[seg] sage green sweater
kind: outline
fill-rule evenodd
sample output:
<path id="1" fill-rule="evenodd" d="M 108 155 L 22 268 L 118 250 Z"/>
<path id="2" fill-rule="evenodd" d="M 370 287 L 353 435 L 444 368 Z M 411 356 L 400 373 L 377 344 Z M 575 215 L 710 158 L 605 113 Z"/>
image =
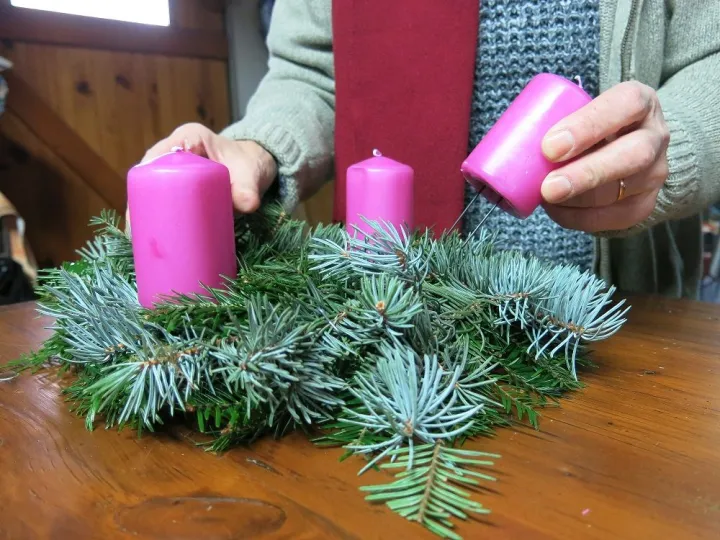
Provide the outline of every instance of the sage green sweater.
<path id="1" fill-rule="evenodd" d="M 670 175 L 659 195 L 654 212 L 647 220 L 628 230 L 596 235 L 595 268 L 600 278 L 626 292 L 649 293 L 696 298 L 702 270 L 701 211 L 720 199 L 720 2 L 716 0 L 600 0 L 600 82 L 601 92 L 623 81 L 637 80 L 656 89 L 671 133 L 668 154 Z M 331 0 L 277 0 L 268 41 L 269 70 L 249 104 L 245 118 L 225 129 L 221 134 L 237 140 L 254 140 L 266 148 L 278 160 L 282 198 L 289 209 L 310 195 L 333 176 L 334 102 L 334 72 L 332 46 Z"/>

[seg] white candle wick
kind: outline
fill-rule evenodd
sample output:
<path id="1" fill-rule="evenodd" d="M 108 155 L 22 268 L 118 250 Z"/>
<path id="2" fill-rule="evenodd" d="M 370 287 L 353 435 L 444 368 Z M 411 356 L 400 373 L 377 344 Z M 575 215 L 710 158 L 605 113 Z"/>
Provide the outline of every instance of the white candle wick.
<path id="1" fill-rule="evenodd" d="M 377 149 L 373 149 L 373 153 L 372 151 L 374 157 L 382 157 L 382 156 L 381 152 Z"/>
<path id="2" fill-rule="evenodd" d="M 574 77 L 574 81 L 575 79 L 577 83 L 580 88 L 583 89 L 582 80 L 580 76 L 578 75 Z"/>

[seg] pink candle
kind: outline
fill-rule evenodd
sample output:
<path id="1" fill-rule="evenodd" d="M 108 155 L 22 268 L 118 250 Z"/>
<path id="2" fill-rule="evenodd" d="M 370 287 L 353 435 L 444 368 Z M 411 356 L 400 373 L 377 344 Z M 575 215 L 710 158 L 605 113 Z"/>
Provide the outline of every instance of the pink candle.
<path id="1" fill-rule="evenodd" d="M 128 200 L 139 301 L 144 307 L 149 308 L 175 294 L 208 294 L 204 287 L 221 288 L 225 283 L 224 277 L 235 278 L 237 273 L 233 211 L 229 171 L 225 166 L 186 151 L 178 150 L 132 168 L 128 174 Z"/>
<path id="2" fill-rule="evenodd" d="M 347 171 L 346 206 L 346 229 L 351 234 L 358 234 L 362 237 L 364 233 L 370 235 L 374 232 L 363 218 L 373 221 L 391 223 L 398 231 L 403 227 L 407 232 L 413 228 L 413 194 L 414 172 L 410 166 L 383 156 L 375 149 L 372 157 L 349 167 Z"/>
<path id="3" fill-rule="evenodd" d="M 523 219 L 529 217 L 542 202 L 541 185 L 546 176 L 560 165 L 549 161 L 544 157 L 541 146 L 542 140 L 551 127 L 561 120 L 589 103 L 593 99 L 578 84 L 559 76 L 551 74 L 540 74 L 533 78 L 471 153 L 461 167 L 462 173 L 468 182 L 492 203 L 497 203 L 504 211 Z"/>

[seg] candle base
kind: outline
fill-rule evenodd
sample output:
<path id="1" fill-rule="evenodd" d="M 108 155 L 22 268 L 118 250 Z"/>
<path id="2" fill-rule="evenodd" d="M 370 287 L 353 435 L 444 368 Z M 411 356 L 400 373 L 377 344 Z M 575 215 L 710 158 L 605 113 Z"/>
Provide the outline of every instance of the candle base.
<path id="1" fill-rule="evenodd" d="M 526 219 L 530 214 L 526 215 L 513 206 L 513 205 L 504 194 L 493 188 L 494 182 L 489 182 L 468 167 L 466 161 L 461 169 L 461 172 L 466 181 L 476 190 L 478 194 L 484 198 L 490 203 L 498 207 L 505 212 L 519 219 Z"/>

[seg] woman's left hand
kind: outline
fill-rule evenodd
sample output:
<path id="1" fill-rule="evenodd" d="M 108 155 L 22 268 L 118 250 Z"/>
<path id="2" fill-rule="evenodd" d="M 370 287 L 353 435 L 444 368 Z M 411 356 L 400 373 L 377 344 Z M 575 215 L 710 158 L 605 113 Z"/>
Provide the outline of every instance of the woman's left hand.
<path id="1" fill-rule="evenodd" d="M 586 106 L 563 120 L 551 129 L 543 140 L 543 151 L 550 161 L 565 163 L 545 179 L 542 186 L 542 193 L 547 214 L 562 227 L 592 232 L 627 229 L 645 220 L 653 211 L 658 193 L 669 175 L 666 153 L 669 141 L 669 131 L 664 119 L 657 95 L 652 88 L 636 82 L 626 82 L 618 85 L 603 93 Z"/>

